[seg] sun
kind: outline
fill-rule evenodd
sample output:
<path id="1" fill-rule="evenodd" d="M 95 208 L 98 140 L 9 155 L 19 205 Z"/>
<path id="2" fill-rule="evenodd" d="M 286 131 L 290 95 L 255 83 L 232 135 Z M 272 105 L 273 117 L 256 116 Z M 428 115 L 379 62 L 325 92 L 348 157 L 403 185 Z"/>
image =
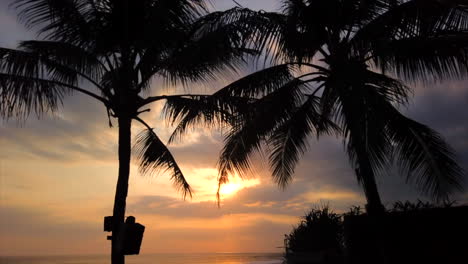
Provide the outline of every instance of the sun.
<path id="1" fill-rule="evenodd" d="M 261 182 L 257 179 L 247 179 L 241 180 L 238 176 L 231 179 L 230 179 L 229 183 L 223 184 L 220 189 L 220 195 L 223 196 L 232 196 L 236 194 L 238 192 L 246 188 L 252 187 L 257 185 Z"/>
<path id="2" fill-rule="evenodd" d="M 242 185 L 238 183 L 229 183 L 221 186 L 220 193 L 222 195 L 231 195 L 235 193 L 240 189 L 242 188 Z"/>

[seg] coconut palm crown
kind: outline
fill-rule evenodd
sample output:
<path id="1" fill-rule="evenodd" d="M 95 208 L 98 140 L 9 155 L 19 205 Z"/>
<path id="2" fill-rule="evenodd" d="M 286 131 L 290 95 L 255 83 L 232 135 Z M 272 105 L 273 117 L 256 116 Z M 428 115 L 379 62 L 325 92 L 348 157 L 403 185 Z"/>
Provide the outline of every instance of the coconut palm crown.
<path id="1" fill-rule="evenodd" d="M 194 107 L 188 108 L 187 103 L 176 99 L 167 101 L 166 114 L 174 123 L 179 123 L 173 138 L 180 136 L 188 128 L 200 122 L 212 124 L 227 123 L 231 125 L 226 133 L 225 144 L 218 163 L 220 184 L 227 182 L 231 173 L 246 174 L 251 167 L 251 155 L 257 151 L 264 151 L 268 155 L 274 181 L 282 188 L 289 183 L 300 157 L 309 148 L 308 137 L 337 132 L 344 140 L 346 150 L 359 182 L 363 187 L 367 201 L 368 213 L 384 211 L 374 176 L 397 164 L 408 181 L 436 200 L 446 199 L 451 192 L 461 188 L 463 169 L 456 163 L 454 152 L 436 131 L 403 115 L 397 107 L 407 104 L 412 91 L 408 84 L 422 83 L 465 78 L 468 72 L 468 0 L 284 0 L 282 13 L 260 11 L 255 12 L 240 6 L 219 15 L 219 21 L 243 20 L 245 26 L 256 32 L 252 44 L 264 50 L 266 67 L 230 84 L 209 97 L 189 99 Z M 248 99 L 238 103 L 234 97 Z"/>
<path id="2" fill-rule="evenodd" d="M 244 44 L 244 40 L 238 32 L 230 30 L 234 25 L 227 23 L 214 27 L 204 27 L 213 17 L 208 14 L 204 1 L 198 0 L 141 0 L 137 1 L 83 0 L 16 0 L 11 4 L 18 12 L 20 20 L 28 27 L 37 30 L 39 40 L 22 41 L 16 49 L 0 48 L 0 113 L 3 119 L 24 119 L 32 113 L 41 115 L 58 111 L 64 97 L 80 93 L 99 101 L 107 110 L 110 125 L 113 118 L 117 119 L 119 131 L 118 149 L 119 161 L 119 170 L 113 215 L 112 264 L 124 263 L 124 256 L 118 240 L 125 213 L 131 153 L 131 124 L 134 119 L 148 128 L 137 136 L 134 148 L 138 158 L 141 173 L 148 173 L 161 169 L 170 174 L 176 188 L 180 190 L 184 197 L 192 194 L 192 190 L 171 153 L 148 123 L 138 116 L 143 112 L 149 111 L 151 103 L 169 98 L 190 98 L 191 95 L 153 96 L 144 96 L 144 92 L 148 91 L 154 77 L 162 78 L 173 84 L 187 84 L 192 81 L 202 81 L 215 78 L 219 73 L 234 72 L 244 61 L 244 55 L 252 53 Z"/>

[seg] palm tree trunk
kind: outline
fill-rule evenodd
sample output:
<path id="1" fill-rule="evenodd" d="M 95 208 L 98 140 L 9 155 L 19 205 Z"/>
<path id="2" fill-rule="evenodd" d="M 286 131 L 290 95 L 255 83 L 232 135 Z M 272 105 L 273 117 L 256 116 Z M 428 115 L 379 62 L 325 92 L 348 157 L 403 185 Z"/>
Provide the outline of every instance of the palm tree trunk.
<path id="1" fill-rule="evenodd" d="M 128 191 L 128 182 L 130 170 L 131 142 L 131 120 L 129 117 L 118 117 L 119 131 L 118 151 L 119 159 L 119 167 L 118 180 L 116 190 L 113 213 L 113 220 L 114 222 L 112 238 L 112 243 L 111 264 L 125 264 L 125 258 L 123 254 L 123 250 L 121 247 L 122 243 L 118 243 L 121 238 L 121 228 L 124 222 L 126 203 L 126 199 Z"/>
<path id="2" fill-rule="evenodd" d="M 374 235 L 374 242 L 378 251 L 378 256 L 374 263 L 380 263 L 384 264 L 388 263 L 386 245 L 384 232 L 385 228 L 384 219 L 385 208 L 382 203 L 380 197 L 375 179 L 375 175 L 368 158 L 365 152 L 360 151 L 357 153 L 359 165 L 359 173 L 361 178 L 367 202 L 366 206 L 366 210 L 370 218 L 370 229 Z"/>
<path id="3" fill-rule="evenodd" d="M 366 209 L 367 213 L 372 216 L 377 216 L 383 214 L 385 210 L 380 197 L 375 179 L 375 175 L 370 164 L 370 162 L 366 154 L 358 153 L 359 171 L 363 186 L 367 202 Z"/>

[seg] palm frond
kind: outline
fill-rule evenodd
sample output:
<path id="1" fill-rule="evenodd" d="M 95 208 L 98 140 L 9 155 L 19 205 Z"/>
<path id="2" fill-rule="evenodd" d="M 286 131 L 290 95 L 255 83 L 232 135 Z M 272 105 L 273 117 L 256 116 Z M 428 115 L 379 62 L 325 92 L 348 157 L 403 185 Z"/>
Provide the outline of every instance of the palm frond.
<path id="1" fill-rule="evenodd" d="M 407 104 L 408 100 L 412 93 L 411 88 L 406 85 L 401 81 L 390 77 L 384 74 L 379 73 L 367 70 L 363 73 L 362 77 L 366 85 L 373 88 L 375 92 L 382 96 L 386 101 L 398 104 Z"/>
<path id="2" fill-rule="evenodd" d="M 77 87 L 80 80 L 95 81 L 85 74 L 78 71 L 90 68 L 88 72 L 91 73 L 96 65 L 83 65 L 88 62 L 82 57 L 82 64 L 79 59 L 71 59 L 69 60 L 65 57 L 54 56 L 52 52 L 48 52 L 44 50 L 33 51 L 15 50 L 4 48 L 0 48 L 0 74 L 2 74 L 2 95 L 11 98 L 4 101 L 10 110 L 6 113 L 4 107 L 4 116 L 10 116 L 15 115 L 19 117 L 27 117 L 32 110 L 39 115 L 43 113 L 56 110 L 64 95 L 73 90 L 81 92 L 104 102 L 104 98 L 99 97 L 92 93 L 84 89 Z M 89 62 L 92 64 L 97 62 Z"/>
<path id="3" fill-rule="evenodd" d="M 163 114 L 172 126 L 177 123 L 176 128 L 170 138 L 169 143 L 181 138 L 187 131 L 189 129 L 201 124 L 208 127 L 213 127 L 222 128 L 225 126 L 234 125 L 240 114 L 247 111 L 248 104 L 250 100 L 246 98 L 230 96 L 226 96 L 218 97 L 213 95 L 211 96 L 195 96 L 187 97 L 181 96 L 179 97 L 175 96 L 168 98 L 163 109 Z"/>
<path id="4" fill-rule="evenodd" d="M 94 55 L 81 48 L 71 44 L 63 42 L 51 41 L 24 41 L 20 43 L 19 48 L 33 55 L 33 54 L 39 56 L 44 60 L 50 64 L 60 65 L 63 68 L 68 68 L 75 71 L 90 80 L 96 83 L 101 79 L 106 69 L 103 63 Z"/>
<path id="5" fill-rule="evenodd" d="M 34 78 L 43 79 L 50 79 L 67 83 L 72 85 L 77 83 L 78 79 L 76 71 L 62 66 L 49 60 L 40 54 L 23 51 L 4 48 L 0 48 L 0 71 L 5 74 L 9 74 Z"/>
<path id="6" fill-rule="evenodd" d="M 189 23 L 182 24 L 178 27 L 172 28 L 166 32 L 158 35 L 164 35 L 164 38 L 157 37 L 153 40 L 149 40 L 150 47 L 141 51 L 141 59 L 138 66 L 141 71 L 145 81 L 157 73 L 172 82 L 181 81 L 183 84 L 189 81 L 210 80 L 220 75 L 231 75 L 237 72 L 242 66 L 246 65 L 246 58 L 250 55 L 254 55 L 258 53 L 252 46 L 251 38 L 252 34 L 250 29 L 237 20 L 226 18 L 227 14 L 218 12 L 214 14 L 209 14 L 198 19 L 191 24 Z M 148 46 L 148 42 L 144 45 Z"/>
<path id="7" fill-rule="evenodd" d="M 351 159 L 357 166 L 361 165 L 359 159 L 363 152 L 374 172 L 380 170 L 389 165 L 391 160 L 395 158 L 402 172 L 406 173 L 408 182 L 412 182 L 425 193 L 440 200 L 447 198 L 449 193 L 455 189 L 460 189 L 463 171 L 456 162 L 453 151 L 437 132 L 400 114 L 386 95 L 379 92 L 376 87 L 367 85 L 360 88 L 360 92 L 353 91 L 359 97 L 365 98 L 365 104 L 360 104 L 358 99 L 345 101 L 343 96 L 340 96 L 341 110 L 343 117 L 343 128 L 348 139 L 348 153 Z"/>
<path id="8" fill-rule="evenodd" d="M 300 157 L 308 149 L 308 137 L 314 133 L 318 136 L 321 132 L 327 132 L 334 127 L 331 122 L 323 119 L 319 112 L 319 98 L 311 96 L 304 104 L 297 109 L 287 121 L 273 131 L 267 142 L 271 148 L 270 161 L 270 165 L 273 169 L 273 177 L 275 181 L 280 187 L 285 188 L 290 181 L 294 172 L 295 167 Z"/>
<path id="9" fill-rule="evenodd" d="M 262 143 L 276 128 L 288 120 L 297 108 L 302 102 L 303 89 L 308 89 L 308 84 L 298 79 L 295 79 L 287 83 L 277 90 L 250 104 L 247 112 L 243 115 L 239 122 L 232 127 L 225 139 L 225 144 L 221 152 L 218 162 L 218 167 L 220 172 L 221 178 L 228 174 L 237 173 L 242 176 L 250 171 L 250 157 L 255 151 L 259 151 Z"/>
<path id="10" fill-rule="evenodd" d="M 146 129 L 137 135 L 135 144 L 133 148 L 139 162 L 139 171 L 143 174 L 150 174 L 161 170 L 164 172 L 170 171 L 172 180 L 175 187 L 182 192 L 184 200 L 188 194 L 192 198 L 192 190 L 179 167 L 174 158 L 169 150 L 152 129 Z"/>
<path id="11" fill-rule="evenodd" d="M 230 39 L 215 34 L 194 40 L 187 40 L 183 43 L 183 47 L 180 46 L 171 53 L 170 56 L 166 57 L 159 66 L 158 74 L 173 83 L 181 82 L 186 83 L 190 81 L 203 81 L 214 80 L 222 74 L 226 76 L 231 76 L 237 73 L 241 67 L 247 65 L 246 56 L 256 55 L 257 51 L 248 48 L 236 47 L 234 42 L 233 44 Z"/>
<path id="12" fill-rule="evenodd" d="M 187 34 L 191 29 L 192 26 L 199 18 L 207 13 L 205 5 L 205 1 L 181 0 L 161 0 L 157 1 L 151 0 L 133 2 L 126 7 L 120 2 L 112 3 L 112 12 L 114 15 L 112 22 L 115 26 L 109 33 L 115 37 L 118 37 L 119 32 L 124 26 L 128 27 L 128 39 L 136 49 L 144 53 L 149 46 L 153 50 L 163 51 L 174 47 L 176 43 L 188 38 Z M 128 21 L 127 25 L 122 24 L 124 16 L 128 16 Z"/>
<path id="13" fill-rule="evenodd" d="M 169 26 L 172 24 L 183 24 L 187 25 L 194 22 L 202 16 L 206 14 L 207 12 L 206 2 L 201 0 L 161 0 L 157 1 L 144 1 L 146 5 L 143 7 L 147 9 L 147 15 L 154 19 L 161 21 L 165 21 L 164 25 Z M 142 11 L 141 10 L 135 14 L 140 15 Z"/>
<path id="14" fill-rule="evenodd" d="M 402 1 L 388 1 L 387 6 L 382 8 L 379 14 L 372 20 L 364 24 L 358 29 L 351 42 L 352 46 L 359 52 L 365 52 L 377 42 L 381 43 L 408 38 L 434 36 L 439 32 L 444 31 L 455 31 L 460 32 L 468 30 L 468 6 L 465 0 L 460 0 L 440 1 L 434 0 L 410 0 Z"/>
<path id="15" fill-rule="evenodd" d="M 331 21 L 331 18 L 338 18 L 336 1 L 331 1 L 314 1 L 312 4 L 305 1 L 284 1 L 283 13 L 287 14 L 285 25 L 281 30 L 281 34 L 277 41 L 280 52 L 286 60 L 290 61 L 307 62 L 312 60 L 319 48 L 325 44 L 330 34 L 328 30 L 333 23 L 333 27 L 338 27 L 338 20 Z"/>
<path id="16" fill-rule="evenodd" d="M 4 118 L 15 117 L 22 118 L 26 118 L 31 112 L 35 112 L 38 116 L 48 112 L 55 112 L 61 103 L 64 96 L 72 91 L 67 84 L 37 78 L 11 74 L 0 73 L 0 115 Z"/>
<path id="17" fill-rule="evenodd" d="M 391 145 L 390 140 L 385 133 L 386 124 L 386 120 L 382 119 L 382 111 L 380 106 L 381 102 L 387 102 L 387 98 L 377 92 L 373 86 L 365 85 L 360 86 L 348 87 L 338 91 L 338 98 L 339 110 L 336 117 L 339 125 L 344 133 L 344 137 L 347 142 L 346 148 L 351 162 L 358 169 L 360 161 L 364 157 L 369 160 L 369 164 L 374 172 L 382 169 L 388 163 L 391 156 Z M 358 174 L 358 180 L 361 180 L 362 175 Z"/>
<path id="18" fill-rule="evenodd" d="M 273 92 L 283 87 L 295 79 L 290 70 L 295 67 L 285 64 L 266 68 L 240 79 L 221 89 L 212 95 L 187 98 L 181 97 L 169 97 L 162 113 L 170 120 L 171 124 L 179 123 L 170 139 L 171 142 L 182 135 L 188 128 L 192 127 L 196 124 L 203 124 L 213 128 L 213 126 L 234 125 L 241 120 L 244 115 L 249 114 L 249 103 L 253 102 L 257 99 Z"/>
<path id="19" fill-rule="evenodd" d="M 7 74 L 18 75 L 34 78 L 62 82 L 71 85 L 76 85 L 80 78 L 94 81 L 92 78 L 76 70 L 79 67 L 74 63 L 64 64 L 51 58 L 46 54 L 42 54 L 39 52 L 32 52 L 20 50 L 16 50 L 4 48 L 0 48 L 0 72 Z"/>
<path id="20" fill-rule="evenodd" d="M 294 79 L 293 72 L 298 69 L 294 65 L 286 64 L 281 64 L 279 65 L 271 66 L 248 75 L 232 83 L 216 92 L 213 96 L 235 96 L 251 98 L 259 98 L 271 93 L 279 89 Z"/>
<path id="21" fill-rule="evenodd" d="M 466 77 L 468 72 L 468 32 L 444 31 L 425 37 L 415 37 L 377 43 L 372 49 L 373 59 L 376 65 L 385 71 L 389 71 L 400 77 L 409 80 L 427 80 L 431 81 L 435 80 L 458 79 Z"/>
<path id="22" fill-rule="evenodd" d="M 245 8 L 234 7 L 234 8 L 220 12 L 213 12 L 207 15 L 198 21 L 197 30 L 202 33 L 228 29 L 231 31 L 234 30 L 241 41 L 245 43 L 246 47 L 259 51 L 265 51 L 271 55 L 277 52 L 276 43 L 282 32 L 285 24 L 286 16 L 278 13 L 261 11 L 255 11 Z"/>
<path id="23" fill-rule="evenodd" d="M 45 34 L 46 38 L 55 40 L 68 42 L 79 45 L 90 40 L 93 29 L 88 22 L 92 17 L 92 6 L 89 1 L 61 0 L 16 0 L 12 5 L 18 9 L 20 20 L 30 27 L 39 27 L 39 34 Z"/>
<path id="24" fill-rule="evenodd" d="M 392 109 L 392 117 L 389 118 L 388 133 L 395 145 L 394 149 L 398 164 L 401 170 L 406 176 L 407 181 L 414 184 L 424 193 L 429 195 L 439 201 L 447 199 L 449 194 L 455 190 L 462 190 L 461 184 L 463 176 L 463 169 L 457 164 L 453 150 L 442 138 L 437 132 L 422 124 L 408 118 L 400 114 L 396 109 Z"/>

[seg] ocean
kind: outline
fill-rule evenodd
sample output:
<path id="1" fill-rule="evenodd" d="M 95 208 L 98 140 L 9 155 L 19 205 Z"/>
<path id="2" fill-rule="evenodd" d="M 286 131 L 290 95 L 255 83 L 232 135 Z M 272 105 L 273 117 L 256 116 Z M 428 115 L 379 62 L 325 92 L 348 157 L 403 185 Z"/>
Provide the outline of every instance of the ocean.
<path id="1" fill-rule="evenodd" d="M 278 253 L 207 253 L 205 254 L 147 254 L 136 256 L 126 256 L 126 264 L 282 264 L 282 255 Z M 11 257 L 0 257 L 0 264 L 110 264 L 110 257 L 107 255 L 95 255 L 91 256 L 52 256 L 30 257 L 17 256 Z"/>

